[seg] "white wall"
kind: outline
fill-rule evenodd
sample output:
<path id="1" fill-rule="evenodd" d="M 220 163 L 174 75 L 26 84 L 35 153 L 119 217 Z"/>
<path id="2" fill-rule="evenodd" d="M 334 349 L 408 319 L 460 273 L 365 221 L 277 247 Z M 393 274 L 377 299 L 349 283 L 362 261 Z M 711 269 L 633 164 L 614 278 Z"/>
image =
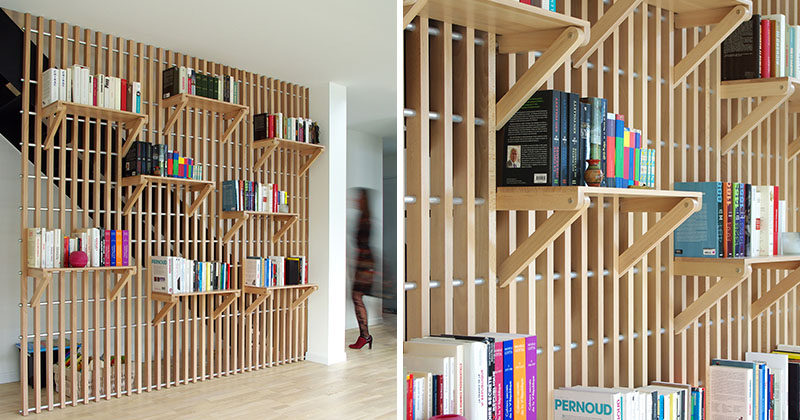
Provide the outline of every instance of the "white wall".
<path id="1" fill-rule="evenodd" d="M 347 130 L 347 169 L 346 184 L 348 192 L 347 227 L 348 240 L 347 245 L 348 269 L 347 274 L 346 329 L 358 328 L 351 295 L 354 272 L 353 265 L 355 255 L 354 238 L 355 231 L 358 227 L 358 211 L 352 207 L 351 201 L 354 197 L 351 188 L 358 187 L 364 187 L 370 189 L 372 228 L 370 241 L 375 258 L 376 269 L 379 273 L 383 270 L 381 260 L 383 244 L 383 205 L 382 201 L 383 185 L 383 147 L 381 138 L 353 130 Z M 379 298 L 368 296 L 364 298 L 370 325 L 378 323 L 382 320 L 382 303 Z M 374 278 L 376 292 L 381 289 L 382 279 L 379 275 Z"/>
<path id="2" fill-rule="evenodd" d="M 4 244 L 3 251 L 0 255 L 0 264 L 3 268 L 3 291 L 0 295 L 0 383 L 15 382 L 19 380 L 19 354 L 14 344 L 19 341 L 20 327 L 19 321 L 20 313 L 19 305 L 20 295 L 20 249 L 19 245 L 20 231 L 19 225 L 20 215 L 19 209 L 20 201 L 20 152 L 9 143 L 4 137 L 0 134 L 0 197 L 5 197 L 0 202 L 0 220 L 5 220 L 0 225 L 0 243 Z"/>

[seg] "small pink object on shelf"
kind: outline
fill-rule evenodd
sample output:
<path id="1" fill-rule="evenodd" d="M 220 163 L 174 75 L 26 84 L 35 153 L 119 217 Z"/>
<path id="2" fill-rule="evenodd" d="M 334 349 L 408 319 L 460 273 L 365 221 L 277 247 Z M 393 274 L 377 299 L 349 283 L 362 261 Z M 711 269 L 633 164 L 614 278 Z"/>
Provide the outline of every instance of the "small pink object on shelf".
<path id="1" fill-rule="evenodd" d="M 460 415 L 454 414 L 447 414 L 443 415 L 438 415 L 430 418 L 430 420 L 466 420 L 466 418 Z"/>
<path id="2" fill-rule="evenodd" d="M 69 257 L 69 261 L 70 267 L 74 267 L 78 268 L 86 266 L 88 259 L 87 254 L 82 251 L 75 251 L 70 253 Z"/>

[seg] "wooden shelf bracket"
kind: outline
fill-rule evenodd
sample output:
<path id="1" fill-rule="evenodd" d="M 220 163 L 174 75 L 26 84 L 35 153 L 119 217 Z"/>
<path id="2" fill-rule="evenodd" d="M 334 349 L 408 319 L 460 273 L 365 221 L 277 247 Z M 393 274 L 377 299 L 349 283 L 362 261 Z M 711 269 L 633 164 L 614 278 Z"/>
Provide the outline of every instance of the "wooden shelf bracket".
<path id="1" fill-rule="evenodd" d="M 128 283 L 134 273 L 134 270 L 128 270 L 122 274 L 122 278 L 118 280 L 113 288 L 108 289 L 108 301 L 112 301 L 116 299 L 119 295 L 123 287 L 125 287 Z"/>
<path id="2" fill-rule="evenodd" d="M 136 187 L 130 197 L 126 201 L 126 203 L 123 209 L 123 215 L 125 216 L 129 215 L 133 207 L 141 196 L 145 188 L 149 185 L 149 181 L 145 178 L 142 183 L 137 186 Z"/>
<path id="3" fill-rule="evenodd" d="M 256 171 L 263 166 L 271 155 L 277 148 L 279 145 L 279 141 L 272 141 L 272 143 L 264 149 L 261 156 L 259 157 L 253 166 L 253 171 Z"/>
<path id="4" fill-rule="evenodd" d="M 713 29 L 690 51 L 674 66 L 673 71 L 672 87 L 674 88 L 685 79 L 686 76 L 698 66 L 700 62 L 704 60 L 743 22 L 749 19 L 752 14 L 751 7 L 747 7 L 740 5 L 729 9 L 722 19 L 717 22 L 706 20 L 709 18 L 720 15 L 718 13 L 698 15 L 696 18 L 682 19 L 683 23 L 675 25 L 686 27 L 690 21 L 692 26 L 708 25 L 714 24 Z M 697 20 L 698 17 L 705 18 L 703 22 Z"/>
<path id="5" fill-rule="evenodd" d="M 225 132 L 224 132 L 220 141 L 223 143 L 227 142 L 233 132 L 239 125 L 239 124 L 247 114 L 248 110 L 245 108 L 236 111 L 232 117 L 233 121 L 230 122 L 228 127 Z M 223 116 L 226 119 L 230 117 L 227 114 Z"/>
<path id="6" fill-rule="evenodd" d="M 164 302 L 164 304 L 157 314 L 154 317 L 152 321 L 152 325 L 158 325 L 161 321 L 177 304 L 177 299 L 169 302 Z"/>
<path id="7" fill-rule="evenodd" d="M 303 293 L 292 302 L 290 306 L 290 310 L 294 310 L 306 300 L 314 292 L 318 289 L 318 285 L 314 285 L 308 287 Z"/>
<path id="8" fill-rule="evenodd" d="M 66 274 L 58 269 L 29 269 L 28 274 L 35 278 L 35 283 L 33 293 L 28 305 L 31 307 L 40 303 L 41 296 L 46 288 L 52 280 L 53 275 L 57 274 L 61 275 Z M 118 274 L 123 277 L 116 282 L 115 287 L 107 289 L 107 300 L 110 302 L 116 299 L 119 295 L 122 289 L 129 281 L 132 276 L 136 271 L 136 267 L 105 267 L 103 271 L 109 274 Z M 93 270 L 89 267 L 82 273 L 87 274 Z"/>
<path id="9" fill-rule="evenodd" d="M 312 152 L 307 158 L 306 162 L 303 165 L 299 170 L 298 176 L 304 175 L 308 170 L 316 159 L 323 153 L 323 149 L 317 149 Z"/>
<path id="10" fill-rule="evenodd" d="M 578 218 L 586 212 L 590 205 L 590 197 L 584 197 L 583 204 L 574 210 L 557 210 L 525 240 L 500 265 L 498 271 L 498 280 L 500 288 L 508 286 L 519 273 L 532 262 L 544 251 Z"/>
<path id="11" fill-rule="evenodd" d="M 223 243 L 226 243 L 230 241 L 235 233 L 239 230 L 250 217 L 250 214 L 246 213 L 242 213 L 240 217 L 236 219 L 234 223 L 231 227 L 225 234 L 223 238 Z"/>
<path id="12" fill-rule="evenodd" d="M 411 23 L 411 22 L 427 4 L 427 0 L 404 0 L 403 29 Z"/>
<path id="13" fill-rule="evenodd" d="M 500 129 L 528 99 L 531 95 L 539 89 L 558 67 L 562 65 L 585 41 L 586 35 L 583 28 L 572 26 L 563 30 L 553 43 L 542 54 L 535 62 L 516 82 L 497 103 L 496 110 L 496 130 Z M 503 52 L 502 39 L 500 45 Z"/>
<path id="14" fill-rule="evenodd" d="M 789 143 L 788 147 L 788 151 L 787 160 L 791 160 L 797 156 L 800 152 L 800 137 L 799 135 L 796 139 Z"/>
<path id="15" fill-rule="evenodd" d="M 273 291 L 265 288 L 263 293 L 256 293 L 257 297 L 253 301 L 245 310 L 244 315 L 248 315 L 254 311 L 258 307 L 267 299 L 273 295 Z M 251 294 L 255 292 L 250 291 Z"/>
<path id="16" fill-rule="evenodd" d="M 188 216 L 193 216 L 199 207 L 210 194 L 214 189 L 214 185 L 206 185 L 200 192 L 193 202 L 188 207 L 186 212 Z"/>
<path id="17" fill-rule="evenodd" d="M 47 151 L 52 145 L 56 132 L 63 122 L 66 121 L 66 106 L 60 105 L 62 106 L 57 106 L 53 113 L 43 116 L 48 119 L 47 135 L 44 141 L 44 147 Z"/>
<path id="18" fill-rule="evenodd" d="M 135 140 L 139 138 L 143 130 L 144 125 L 147 121 L 147 118 L 136 119 L 136 120 L 132 122 L 133 126 L 125 128 L 128 130 L 127 137 L 122 147 L 121 155 L 125 156 Z"/>
<path id="19" fill-rule="evenodd" d="M 222 313 L 226 309 L 232 304 L 238 295 L 238 293 L 232 293 L 225 297 L 221 304 L 213 310 L 211 319 L 216 320 Z"/>
<path id="20" fill-rule="evenodd" d="M 162 131 L 163 134 L 167 134 L 172 127 L 177 121 L 183 110 L 187 107 L 188 102 L 188 98 L 185 94 L 178 103 L 176 103 L 174 110 L 170 111 L 170 113 L 166 123 Z"/>
<path id="21" fill-rule="evenodd" d="M 721 139 L 721 154 L 724 155 L 730 151 L 746 136 L 773 112 L 788 100 L 793 94 L 795 89 L 793 83 L 785 83 L 785 92 L 781 95 L 768 97 L 760 102 L 757 107 L 753 110 Z"/>
<path id="22" fill-rule="evenodd" d="M 597 21 L 591 28 L 590 33 L 590 38 L 588 44 L 577 49 L 572 55 L 574 68 L 580 68 L 597 49 L 608 37 L 629 15 L 633 13 L 635 8 L 641 4 L 643 0 L 621 0 L 614 3 Z"/>
<path id="23" fill-rule="evenodd" d="M 750 318 L 753 320 L 766 310 L 779 299 L 796 287 L 800 282 L 800 266 L 791 272 L 777 284 L 773 286 L 769 291 L 750 305 Z"/>
<path id="24" fill-rule="evenodd" d="M 271 242 L 274 244 L 286 233 L 299 218 L 299 216 L 295 215 L 285 221 L 283 225 L 272 235 Z"/>
<path id="25" fill-rule="evenodd" d="M 674 318 L 674 330 L 676 334 L 680 333 L 689 325 L 752 274 L 752 267 L 742 262 L 712 264 L 700 262 L 683 262 L 674 264 L 674 276 L 694 276 L 700 273 L 710 277 L 719 277 L 718 282 L 700 296 Z"/>

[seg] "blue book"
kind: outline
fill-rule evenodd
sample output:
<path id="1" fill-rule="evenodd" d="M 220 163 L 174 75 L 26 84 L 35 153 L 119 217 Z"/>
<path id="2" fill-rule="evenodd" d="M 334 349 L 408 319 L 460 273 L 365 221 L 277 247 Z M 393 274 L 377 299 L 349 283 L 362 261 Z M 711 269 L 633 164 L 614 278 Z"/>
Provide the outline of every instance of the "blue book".
<path id="1" fill-rule="evenodd" d="M 556 2 L 556 0 L 549 0 L 549 10 L 555 12 L 557 11 Z"/>
<path id="2" fill-rule="evenodd" d="M 678 257 L 694 257 L 717 258 L 722 256 L 722 245 L 723 241 L 722 232 L 722 182 L 679 182 L 674 185 L 675 191 L 694 191 L 703 193 L 702 209 L 698 212 L 693 214 L 675 230 L 674 255 Z"/>
<path id="3" fill-rule="evenodd" d="M 711 359 L 711 365 L 725 366 L 749 369 L 752 371 L 753 382 L 752 391 L 752 404 L 758 406 L 758 396 L 757 387 L 759 383 L 759 373 L 755 362 L 740 361 L 721 359 Z"/>
<path id="4" fill-rule="evenodd" d="M 664 397 L 663 395 L 659 395 L 659 399 L 658 418 L 660 420 L 664 420 L 664 416 L 665 402 Z"/>
<path id="5" fill-rule="evenodd" d="M 504 407 L 503 411 L 505 420 L 514 420 L 513 389 L 513 379 L 514 371 L 513 360 L 513 340 L 508 340 L 503 342 L 503 380 L 504 386 L 503 391 Z"/>
<path id="6" fill-rule="evenodd" d="M 222 204 L 222 211 L 236 211 L 238 202 L 237 195 L 237 181 L 233 180 L 227 180 L 222 182 L 222 191 L 223 195 Z"/>

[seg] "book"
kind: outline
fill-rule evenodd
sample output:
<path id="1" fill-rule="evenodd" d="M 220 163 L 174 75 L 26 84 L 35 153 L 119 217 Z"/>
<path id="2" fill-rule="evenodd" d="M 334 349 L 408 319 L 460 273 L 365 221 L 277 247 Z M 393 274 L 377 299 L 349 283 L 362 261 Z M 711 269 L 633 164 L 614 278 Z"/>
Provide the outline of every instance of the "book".
<path id="1" fill-rule="evenodd" d="M 733 412 L 747 420 L 754 420 L 753 404 L 755 400 L 753 396 L 754 388 L 754 379 L 750 370 L 732 366 L 713 365 L 708 368 L 708 414 L 710 418 L 720 417 L 726 418 Z"/>
<path id="2" fill-rule="evenodd" d="M 701 210 L 693 214 L 675 230 L 674 251 L 675 256 L 690 257 L 717 258 L 724 256 L 722 245 L 723 241 L 722 235 L 723 191 L 721 182 L 679 182 L 674 184 L 674 190 L 679 191 L 694 191 L 703 193 Z"/>
<path id="3" fill-rule="evenodd" d="M 772 21 L 762 18 L 761 23 L 761 33 L 760 37 L 761 43 L 761 78 L 773 78 L 771 65 L 772 49 L 771 38 L 772 26 L 771 28 Z"/>
<path id="4" fill-rule="evenodd" d="M 721 44 L 721 80 L 725 81 L 730 80 L 755 79 L 761 77 L 761 15 L 754 14 L 751 19 L 739 25 Z"/>
<path id="5" fill-rule="evenodd" d="M 712 359 L 709 371 L 709 377 L 711 371 L 717 367 L 726 367 L 738 369 L 745 372 L 749 378 L 747 382 L 748 384 L 746 388 L 739 388 L 739 391 L 746 390 L 746 392 L 737 392 L 741 401 L 743 396 L 748 408 L 749 418 L 753 418 L 755 411 L 755 406 L 758 400 L 758 391 L 757 387 L 759 374 L 757 364 L 753 362 L 721 359 Z M 711 393 L 715 391 L 713 383 L 709 383 L 709 389 L 710 393 L 709 398 L 711 404 L 718 404 L 712 412 L 720 412 L 721 401 L 715 401 L 715 395 Z M 729 375 L 722 374 L 721 376 L 729 377 Z"/>
<path id="6" fill-rule="evenodd" d="M 60 100 L 60 83 L 61 85 L 60 76 L 61 76 L 60 69 L 54 68 L 50 68 L 42 73 L 41 96 L 41 106 L 44 107 L 56 101 Z"/>
<path id="7" fill-rule="evenodd" d="M 579 184 L 582 178 L 582 173 L 585 168 L 581 163 L 580 146 L 579 148 L 581 121 L 579 95 L 572 93 L 567 93 L 568 105 L 568 139 L 569 147 L 568 152 L 569 168 L 567 185 L 576 186 L 584 184 Z"/>
<path id="8" fill-rule="evenodd" d="M 569 175 L 570 171 L 569 164 L 570 135 L 569 116 L 571 108 L 570 103 L 569 93 L 565 92 L 559 92 L 560 98 L 559 122 L 560 126 L 559 130 L 560 136 L 559 163 L 559 181 L 558 185 L 565 186 L 569 185 Z"/>
<path id="9" fill-rule="evenodd" d="M 619 420 L 623 418 L 622 413 L 623 397 L 621 393 L 609 390 L 595 391 L 565 388 L 553 390 L 553 402 L 554 418 L 557 420 L 580 420 L 584 419 L 601 420 Z"/>
<path id="10" fill-rule="evenodd" d="M 786 53 L 786 16 L 781 14 L 762 15 L 762 20 L 768 20 L 770 23 L 770 59 L 771 77 L 786 77 L 786 64 L 787 60 Z"/>
<path id="11" fill-rule="evenodd" d="M 770 393 L 773 397 L 774 403 L 768 405 L 774 408 L 774 416 L 771 418 L 784 419 L 788 417 L 785 412 L 788 405 L 788 397 L 789 391 L 787 386 L 789 381 L 788 374 L 788 357 L 785 355 L 754 352 L 745 352 L 745 360 L 748 361 L 765 364 L 774 375 L 771 387 L 774 388 L 774 394 Z"/>
<path id="12" fill-rule="evenodd" d="M 425 338 L 421 338 L 405 342 L 403 349 L 404 353 L 403 358 L 404 370 L 417 370 L 428 371 L 432 373 L 445 375 L 446 388 L 449 395 L 445 400 L 446 412 L 463 415 L 464 411 L 463 387 L 464 381 L 464 354 L 462 345 L 429 340 Z"/>
<path id="13" fill-rule="evenodd" d="M 494 417 L 495 410 L 494 405 L 494 382 L 495 358 L 494 354 L 495 338 L 487 336 L 446 335 L 437 336 L 466 344 L 467 354 L 464 354 L 468 361 L 466 369 L 466 376 L 470 381 L 472 390 L 465 399 L 467 404 L 472 410 L 466 410 L 467 414 L 472 411 L 476 418 L 485 418 L 490 419 Z"/>
<path id="14" fill-rule="evenodd" d="M 497 172 L 499 176 L 499 184 L 503 186 L 560 186 L 560 157 L 561 141 L 560 126 L 561 94 L 553 89 L 535 92 L 509 120 L 498 135 L 498 147 Z"/>
<path id="15" fill-rule="evenodd" d="M 604 182 L 607 187 L 616 187 L 615 172 L 616 133 L 616 114 L 612 113 L 607 113 L 606 120 L 606 147 L 602 152 L 605 157 L 605 165 L 603 165 L 605 173 L 605 178 Z"/>

